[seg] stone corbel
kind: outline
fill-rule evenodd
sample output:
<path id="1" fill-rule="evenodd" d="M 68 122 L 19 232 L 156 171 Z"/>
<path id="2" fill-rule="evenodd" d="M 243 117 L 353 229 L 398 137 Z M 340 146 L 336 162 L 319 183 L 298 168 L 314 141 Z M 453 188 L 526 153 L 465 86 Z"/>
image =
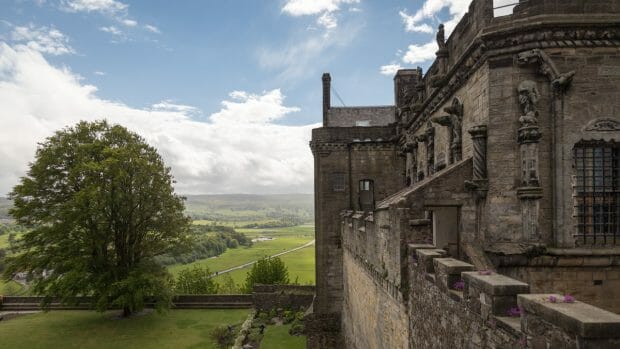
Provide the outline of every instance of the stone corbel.
<path id="1" fill-rule="evenodd" d="M 566 92 L 570 85 L 575 74 L 575 71 L 571 71 L 564 73 L 560 73 L 555 64 L 545 52 L 539 49 L 533 49 L 519 53 L 517 57 L 517 63 L 521 65 L 532 64 L 538 64 L 540 73 L 548 78 L 555 93 L 561 94 Z"/>

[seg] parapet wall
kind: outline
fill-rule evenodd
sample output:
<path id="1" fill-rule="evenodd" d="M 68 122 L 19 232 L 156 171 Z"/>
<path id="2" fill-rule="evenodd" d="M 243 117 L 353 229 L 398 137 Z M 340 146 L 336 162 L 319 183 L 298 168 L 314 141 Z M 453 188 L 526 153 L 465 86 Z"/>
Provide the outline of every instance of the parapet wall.
<path id="1" fill-rule="evenodd" d="M 209 308 L 218 309 L 251 308 L 253 305 L 252 295 L 240 295 L 179 295 L 174 297 L 172 303 L 172 308 L 179 309 L 196 309 Z M 39 310 L 43 309 L 42 305 L 44 297 L 35 296 L 29 297 L 7 296 L 0 296 L 0 310 L 5 311 L 18 311 Z M 46 309 L 53 310 L 86 310 L 93 309 L 91 297 L 75 297 L 70 300 L 52 299 Z M 144 305 L 148 308 L 154 307 L 155 303 L 147 298 Z"/>
<path id="2" fill-rule="evenodd" d="M 282 308 L 282 309 L 305 310 L 312 304 L 314 298 L 315 288 L 314 286 L 280 285 L 255 285 L 253 290 L 252 297 L 254 307 L 259 310 L 267 310 Z"/>
<path id="3" fill-rule="evenodd" d="M 564 295 L 552 294 L 529 294 L 530 285 L 491 271 L 474 271 L 473 265 L 451 258 L 446 258 L 446 252 L 427 245 L 408 245 L 411 258 L 410 278 L 412 284 L 408 307 L 410 342 L 413 348 L 495 348 L 499 347 L 530 348 L 617 348 L 620 344 L 620 315 L 603 310 Z"/>

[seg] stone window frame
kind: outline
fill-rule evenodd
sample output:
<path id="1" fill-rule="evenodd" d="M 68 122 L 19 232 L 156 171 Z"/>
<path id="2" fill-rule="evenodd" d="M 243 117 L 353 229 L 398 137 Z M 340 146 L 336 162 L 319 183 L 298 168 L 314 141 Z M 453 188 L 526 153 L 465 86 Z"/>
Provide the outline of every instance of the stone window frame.
<path id="1" fill-rule="evenodd" d="M 620 241 L 620 143 L 613 141 L 590 141 L 582 140 L 573 147 L 573 167 L 574 173 L 573 188 L 575 228 L 574 238 L 583 245 L 605 244 L 615 244 Z"/>

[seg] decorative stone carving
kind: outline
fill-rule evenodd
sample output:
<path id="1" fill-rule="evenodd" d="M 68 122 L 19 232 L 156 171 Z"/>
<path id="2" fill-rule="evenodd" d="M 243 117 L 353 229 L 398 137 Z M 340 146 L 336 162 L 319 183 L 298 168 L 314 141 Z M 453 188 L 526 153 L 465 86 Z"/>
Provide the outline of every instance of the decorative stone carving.
<path id="1" fill-rule="evenodd" d="M 437 30 L 436 38 L 437 44 L 440 50 L 446 48 L 445 35 L 444 25 L 442 24 L 441 23 L 438 27 L 438 32 Z"/>
<path id="2" fill-rule="evenodd" d="M 598 118 L 588 123 L 584 130 L 587 131 L 599 132 L 616 131 L 620 131 L 620 120 L 612 118 Z"/>
<path id="3" fill-rule="evenodd" d="M 450 156 L 449 160 L 451 164 L 460 161 L 462 157 L 462 131 L 463 109 L 463 104 L 458 98 L 454 98 L 450 107 L 443 108 L 447 115 L 439 116 L 432 118 L 431 121 L 443 126 L 449 127 L 450 133 Z"/>
<path id="4" fill-rule="evenodd" d="M 418 158 L 417 160 L 418 145 L 417 141 L 415 137 L 408 133 L 406 136 L 406 141 L 403 148 L 403 151 L 406 155 L 406 182 L 407 186 L 414 184 L 417 180 L 417 170 L 418 166 L 417 164 Z"/>
<path id="5" fill-rule="evenodd" d="M 440 24 L 436 35 L 436 39 L 439 50 L 435 53 L 438 61 L 438 70 L 436 76 L 437 78 L 432 81 L 432 87 L 440 87 L 440 85 L 444 84 L 445 80 L 444 78 L 447 71 L 447 59 L 449 55 L 449 52 L 445 38 L 444 24 Z"/>
<path id="6" fill-rule="evenodd" d="M 427 176 L 429 176 L 435 173 L 434 162 L 434 144 L 435 130 L 430 121 L 429 121 L 425 132 L 426 136 L 426 144 Z"/>
<path id="7" fill-rule="evenodd" d="M 545 52 L 539 49 L 534 49 L 519 53 L 517 56 L 517 62 L 521 65 L 539 63 L 539 72 L 548 78 L 555 93 L 564 93 L 570 85 L 575 74 L 575 71 L 571 71 L 566 73 L 560 73 L 559 71 L 553 62 Z"/>
<path id="8" fill-rule="evenodd" d="M 465 187 L 475 193 L 475 198 L 480 199 L 485 198 L 488 190 L 487 163 L 487 159 L 486 155 L 487 151 L 487 125 L 479 125 L 472 128 L 467 132 L 471 135 L 473 146 L 473 171 L 472 175 L 473 179 L 472 181 L 465 181 Z"/>
<path id="9" fill-rule="evenodd" d="M 530 80 L 525 80 L 519 84 L 518 89 L 519 99 L 519 103 L 522 109 L 523 115 L 519 120 L 522 127 L 530 126 L 538 124 L 537 120 L 538 114 L 537 107 L 537 103 L 540 97 L 540 94 L 536 85 L 536 83 Z"/>

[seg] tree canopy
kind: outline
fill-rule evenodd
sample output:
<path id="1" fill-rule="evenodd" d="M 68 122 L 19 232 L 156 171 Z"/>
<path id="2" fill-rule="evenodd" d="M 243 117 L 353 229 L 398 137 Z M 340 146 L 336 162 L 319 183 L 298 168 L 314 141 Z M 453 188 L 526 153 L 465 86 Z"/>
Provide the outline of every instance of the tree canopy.
<path id="1" fill-rule="evenodd" d="M 257 284 L 287 284 L 290 282 L 288 274 L 288 269 L 283 261 L 278 257 L 264 257 L 253 264 L 252 269 L 247 274 L 245 283 L 243 289 L 244 293 L 251 293 L 254 285 Z"/>
<path id="2" fill-rule="evenodd" d="M 20 271 L 28 272 L 33 279 L 33 292 L 46 296 L 46 302 L 57 296 L 67 303 L 75 296 L 92 296 L 95 307 L 101 311 L 113 307 L 121 307 L 126 315 L 143 308 L 145 295 L 153 298 L 158 306 L 167 306 L 170 302 L 171 275 L 153 259 L 187 243 L 190 220 L 184 213 L 184 200 L 174 192 L 172 176 L 159 154 L 138 135 L 119 125 L 111 125 L 104 121 L 82 122 L 59 131 L 38 145 L 35 158 L 27 173 L 9 194 L 15 205 L 9 212 L 21 224 L 33 228 L 18 241 L 16 255 L 7 258 L 6 279 Z"/>

